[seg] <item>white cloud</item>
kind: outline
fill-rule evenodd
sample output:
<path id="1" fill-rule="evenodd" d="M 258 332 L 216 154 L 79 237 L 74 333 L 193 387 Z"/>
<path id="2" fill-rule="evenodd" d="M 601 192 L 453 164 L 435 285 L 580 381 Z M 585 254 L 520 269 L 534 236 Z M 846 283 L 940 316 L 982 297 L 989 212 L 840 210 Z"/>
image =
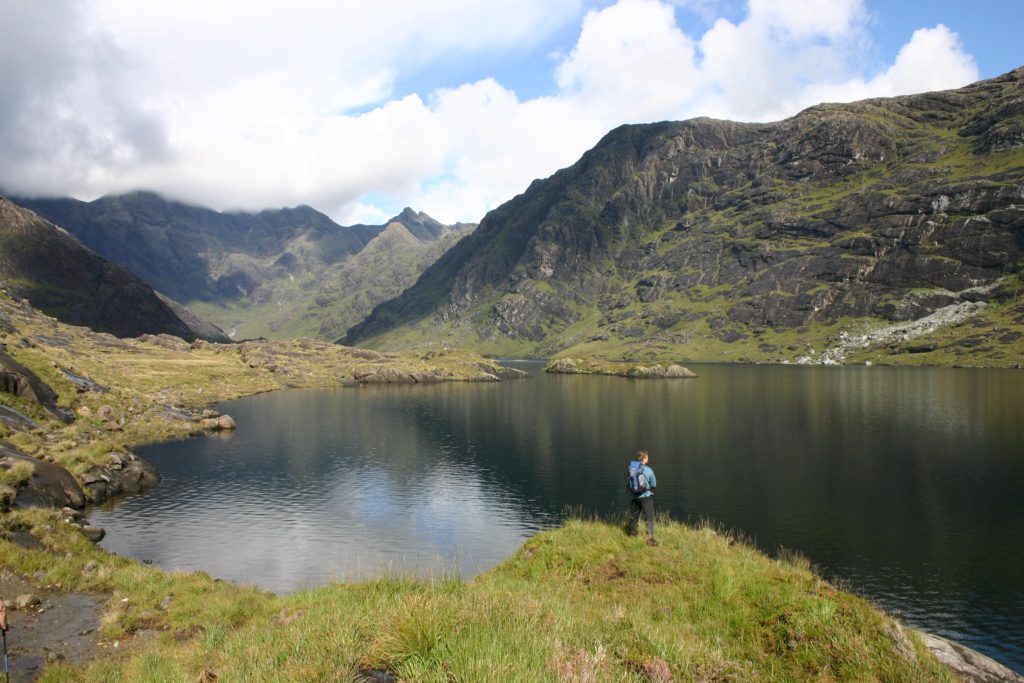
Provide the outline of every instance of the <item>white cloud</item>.
<path id="1" fill-rule="evenodd" d="M 871 23 L 862 0 L 750 0 L 742 20 L 717 19 L 701 36 L 684 33 L 672 4 L 655 0 L 627 0 L 585 13 L 576 40 L 549 63 L 553 92 L 527 100 L 488 76 L 415 94 L 395 94 L 396 83 L 412 83 L 433 69 L 467 61 L 481 64 L 482 74 L 501 59 L 527 56 L 582 15 L 582 0 L 554 3 L 543 0 L 445 0 L 433 3 L 399 0 L 362 4 L 306 0 L 300 2 L 212 3 L 199 0 L 142 4 L 127 0 L 0 4 L 0 186 L 14 192 L 89 195 L 145 188 L 219 208 L 257 208 L 308 203 L 347 223 L 383 217 L 381 199 L 426 211 L 444 221 L 478 220 L 486 211 L 525 189 L 531 181 L 572 163 L 606 132 L 619 124 L 706 115 L 743 120 L 776 120 L 822 100 L 841 101 L 955 87 L 977 79 L 977 69 L 954 32 L 942 25 L 917 30 L 889 66 L 870 74 L 863 64 Z M 706 14 L 714 4 L 685 0 Z"/>

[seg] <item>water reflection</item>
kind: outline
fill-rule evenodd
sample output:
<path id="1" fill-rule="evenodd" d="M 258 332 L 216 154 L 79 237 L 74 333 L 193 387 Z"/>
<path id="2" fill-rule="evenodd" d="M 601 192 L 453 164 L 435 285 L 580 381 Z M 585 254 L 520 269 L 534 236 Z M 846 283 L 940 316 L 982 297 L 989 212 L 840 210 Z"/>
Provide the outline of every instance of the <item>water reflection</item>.
<path id="1" fill-rule="evenodd" d="M 503 559 L 540 526 L 557 522 L 567 506 L 601 514 L 625 509 L 624 463 L 637 448 L 649 449 L 659 482 L 657 506 L 681 518 L 708 518 L 737 529 L 770 552 L 782 546 L 802 552 L 829 574 L 927 629 L 955 637 L 1020 669 L 1024 664 L 1024 579 L 1016 568 L 1024 565 L 1024 511 L 1018 492 L 1024 488 L 1024 384 L 1017 372 L 941 369 L 751 367 L 693 366 L 702 377 L 691 381 L 651 381 L 542 375 L 521 382 L 280 392 L 225 405 L 241 427 L 230 440 L 201 439 L 153 447 L 142 452 L 166 477 L 155 491 L 92 517 L 111 532 L 104 544 L 116 552 L 286 591 L 308 584 L 393 571 L 478 573 Z"/>

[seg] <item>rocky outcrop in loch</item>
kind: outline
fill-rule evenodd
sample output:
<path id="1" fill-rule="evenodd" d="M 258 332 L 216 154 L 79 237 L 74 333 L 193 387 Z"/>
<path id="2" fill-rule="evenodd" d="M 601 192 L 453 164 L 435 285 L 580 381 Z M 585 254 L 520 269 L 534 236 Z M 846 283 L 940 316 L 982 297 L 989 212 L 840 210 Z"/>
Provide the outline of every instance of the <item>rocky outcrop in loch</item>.
<path id="1" fill-rule="evenodd" d="M 590 358 L 576 358 L 565 357 L 554 360 L 545 368 L 545 372 L 553 374 L 589 374 L 608 375 L 641 379 L 684 379 L 697 377 L 696 373 L 678 364 L 644 366 L 626 363 L 616 363 Z"/>

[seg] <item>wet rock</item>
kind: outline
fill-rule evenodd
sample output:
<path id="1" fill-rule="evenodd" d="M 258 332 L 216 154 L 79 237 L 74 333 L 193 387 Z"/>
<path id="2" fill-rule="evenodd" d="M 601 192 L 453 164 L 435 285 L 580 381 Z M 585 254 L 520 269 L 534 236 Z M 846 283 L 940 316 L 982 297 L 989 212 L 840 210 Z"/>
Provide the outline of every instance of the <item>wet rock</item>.
<path id="1" fill-rule="evenodd" d="M 105 536 L 105 530 L 99 526 L 87 525 L 80 528 L 82 532 L 87 539 L 94 543 L 99 543 Z"/>

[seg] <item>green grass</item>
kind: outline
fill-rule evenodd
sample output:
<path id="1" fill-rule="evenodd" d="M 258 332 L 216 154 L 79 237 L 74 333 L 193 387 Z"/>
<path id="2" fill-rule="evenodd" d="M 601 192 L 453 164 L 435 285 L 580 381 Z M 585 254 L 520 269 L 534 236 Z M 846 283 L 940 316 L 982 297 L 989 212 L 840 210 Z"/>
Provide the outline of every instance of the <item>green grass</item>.
<path id="1" fill-rule="evenodd" d="M 111 680 L 189 681 L 209 670 L 221 681 L 272 680 L 351 680 L 359 670 L 388 672 L 408 681 L 655 681 L 647 671 L 669 671 L 675 680 L 789 681 L 797 680 L 882 681 L 953 680 L 915 640 L 865 600 L 836 589 L 814 573 L 805 560 L 788 554 L 772 559 L 724 532 L 658 519 L 659 548 L 626 536 L 621 522 L 570 520 L 563 527 L 531 537 L 511 558 L 474 580 L 389 577 L 349 584 L 334 584 L 284 597 L 214 581 L 202 573 L 170 574 L 101 552 L 65 525 L 54 525 L 48 514 L 37 511 L 18 519 L 42 537 L 52 551 L 27 551 L 0 540 L 1 564 L 24 573 L 43 571 L 46 581 L 68 589 L 99 591 L 107 596 L 102 638 L 121 642 L 120 655 L 75 668 L 65 665 L 48 668 L 42 681 Z M 92 574 L 81 570 L 90 559 L 100 564 Z M 909 660 L 899 648 L 915 652 Z"/>

